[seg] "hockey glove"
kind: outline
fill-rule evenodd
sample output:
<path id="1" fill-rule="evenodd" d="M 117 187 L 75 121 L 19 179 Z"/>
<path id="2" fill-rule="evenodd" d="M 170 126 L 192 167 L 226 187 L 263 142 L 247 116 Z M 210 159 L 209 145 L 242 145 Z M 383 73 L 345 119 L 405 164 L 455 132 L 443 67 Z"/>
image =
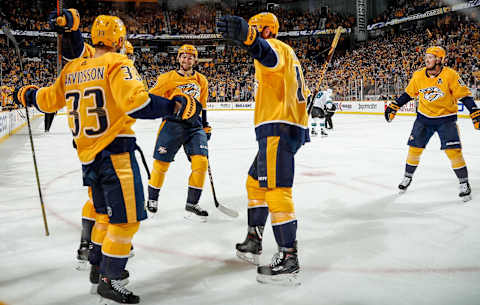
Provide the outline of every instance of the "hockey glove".
<path id="1" fill-rule="evenodd" d="M 231 16 L 227 15 L 220 18 L 220 20 L 217 24 L 218 31 L 224 38 L 232 40 L 236 42 L 241 46 L 248 47 L 254 43 L 256 38 L 258 34 L 255 28 L 251 26 L 241 17 L 235 16 Z"/>
<path id="2" fill-rule="evenodd" d="M 211 133 L 212 127 L 207 123 L 203 128 L 203 129 L 205 132 L 207 136 L 207 141 L 209 141 L 211 137 Z"/>
<path id="3" fill-rule="evenodd" d="M 480 130 L 480 109 L 473 108 L 471 113 L 470 116 L 471 118 L 475 129 Z"/>
<path id="4" fill-rule="evenodd" d="M 385 118 L 387 122 L 391 122 L 394 118 L 396 114 L 396 112 L 401 108 L 394 102 L 390 103 L 385 110 Z"/>
<path id="5" fill-rule="evenodd" d="M 49 13 L 48 22 L 51 30 L 53 30 L 58 33 L 61 33 L 73 31 L 77 31 L 79 27 L 80 23 L 80 17 L 78 11 L 75 9 L 63 9 L 59 17 L 56 10 Z"/>
<path id="6" fill-rule="evenodd" d="M 34 95 L 39 88 L 38 86 L 32 85 L 26 85 L 28 86 L 18 87 L 16 88 L 13 94 L 13 100 L 15 104 L 26 107 L 27 106 L 32 106 L 34 103 Z"/>
<path id="7" fill-rule="evenodd" d="M 176 114 L 177 118 L 184 121 L 188 123 L 193 123 L 198 120 L 202 109 L 202 104 L 192 97 L 186 94 L 178 94 L 173 97 L 171 101 L 178 102 L 181 104 L 180 110 Z"/>

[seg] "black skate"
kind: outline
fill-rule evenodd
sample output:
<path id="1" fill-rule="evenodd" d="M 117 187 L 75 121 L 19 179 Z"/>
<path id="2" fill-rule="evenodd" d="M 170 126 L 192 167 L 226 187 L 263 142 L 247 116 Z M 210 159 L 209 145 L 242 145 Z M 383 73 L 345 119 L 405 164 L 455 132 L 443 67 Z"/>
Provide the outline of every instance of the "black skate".
<path id="1" fill-rule="evenodd" d="M 459 195 L 461 199 L 462 197 L 463 202 L 467 202 L 471 200 L 472 198 L 471 194 L 471 190 L 470 185 L 468 181 L 467 181 L 460 183 L 460 191 Z"/>
<path id="2" fill-rule="evenodd" d="M 313 136 L 317 136 L 318 134 L 316 130 L 314 129 L 311 130 L 311 135 Z"/>
<path id="3" fill-rule="evenodd" d="M 187 203 L 185 207 L 186 212 L 184 218 L 190 220 L 205 222 L 207 221 L 208 213 L 207 211 L 203 209 L 197 204 L 193 204 Z"/>
<path id="4" fill-rule="evenodd" d="M 327 137 L 328 135 L 322 128 L 321 133 L 321 137 Z"/>
<path id="5" fill-rule="evenodd" d="M 101 276 L 97 292 L 101 297 L 100 304 L 104 305 L 119 304 L 138 304 L 140 301 L 140 297 L 136 295 L 132 292 L 125 288 L 122 284 L 120 280 L 111 279 L 105 276 Z"/>
<path id="6" fill-rule="evenodd" d="M 88 266 L 89 262 L 88 260 L 89 250 L 89 242 L 87 241 L 81 241 L 80 247 L 77 251 L 77 263 L 75 269 L 79 271 L 84 271 L 88 270 Z"/>
<path id="7" fill-rule="evenodd" d="M 262 238 L 263 234 L 264 226 L 258 226 L 252 227 L 248 226 L 248 233 L 243 243 L 237 243 L 236 246 L 237 253 L 236 251 L 236 256 L 245 261 L 255 265 L 259 265 L 259 259 L 262 252 Z"/>
<path id="8" fill-rule="evenodd" d="M 146 207 L 148 211 L 152 213 L 156 213 L 158 210 L 158 201 L 156 200 L 148 200 L 146 203 Z"/>
<path id="9" fill-rule="evenodd" d="M 406 191 L 412 180 L 412 177 L 404 176 L 403 180 L 401 182 L 398 186 L 398 187 L 400 190 L 400 194 L 406 192 Z"/>
<path id="10" fill-rule="evenodd" d="M 92 294 L 97 294 L 97 291 L 100 280 L 100 267 L 96 265 L 91 265 L 90 276 L 91 289 L 90 292 Z M 128 270 L 123 270 L 118 282 L 124 286 L 126 286 L 129 282 L 129 274 Z"/>
<path id="11" fill-rule="evenodd" d="M 294 248 L 279 248 L 279 252 L 274 255 L 272 259 L 272 263 L 270 265 L 260 266 L 257 269 L 257 282 L 264 283 L 288 286 L 294 286 L 301 285 L 298 276 L 300 269 L 298 260 L 296 242 L 295 243 Z"/>

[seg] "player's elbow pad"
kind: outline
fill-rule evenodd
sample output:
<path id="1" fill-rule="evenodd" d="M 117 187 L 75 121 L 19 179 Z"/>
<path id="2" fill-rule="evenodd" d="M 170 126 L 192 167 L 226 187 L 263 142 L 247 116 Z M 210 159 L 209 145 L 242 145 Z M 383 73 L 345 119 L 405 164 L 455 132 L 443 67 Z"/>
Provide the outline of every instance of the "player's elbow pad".
<path id="1" fill-rule="evenodd" d="M 469 111 L 471 113 L 476 110 L 478 110 L 478 108 L 472 96 L 466 96 L 459 100 L 465 105 L 465 106 Z"/>
<path id="2" fill-rule="evenodd" d="M 395 103 L 400 107 L 401 107 L 409 102 L 409 101 L 413 99 L 405 92 L 402 95 L 396 99 Z"/>
<path id="3" fill-rule="evenodd" d="M 128 113 L 129 116 L 136 119 L 156 119 L 168 115 L 173 114 L 175 103 L 170 100 L 153 94 L 149 94 L 150 101 L 145 105 L 139 109 L 135 110 L 134 112 Z"/>
<path id="4" fill-rule="evenodd" d="M 253 58 L 258 60 L 261 64 L 267 67 L 271 68 L 276 66 L 278 62 L 278 59 L 276 54 L 272 47 L 262 38 L 258 37 L 252 45 L 248 48 L 248 52 Z"/>

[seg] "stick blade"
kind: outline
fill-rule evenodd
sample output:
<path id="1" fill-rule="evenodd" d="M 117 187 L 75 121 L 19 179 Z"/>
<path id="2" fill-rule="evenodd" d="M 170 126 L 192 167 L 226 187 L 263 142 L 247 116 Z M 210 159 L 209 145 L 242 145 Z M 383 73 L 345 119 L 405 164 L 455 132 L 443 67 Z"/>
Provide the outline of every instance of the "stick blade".
<path id="1" fill-rule="evenodd" d="M 240 215 L 239 214 L 237 211 L 227 207 L 221 204 L 218 204 L 217 209 L 228 216 L 233 217 L 231 218 L 236 218 Z"/>

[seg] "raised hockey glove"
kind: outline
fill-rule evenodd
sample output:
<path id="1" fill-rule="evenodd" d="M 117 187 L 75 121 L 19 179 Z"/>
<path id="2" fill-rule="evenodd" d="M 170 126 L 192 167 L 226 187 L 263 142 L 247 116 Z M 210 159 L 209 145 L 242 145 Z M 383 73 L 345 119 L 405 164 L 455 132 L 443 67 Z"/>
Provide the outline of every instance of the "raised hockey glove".
<path id="1" fill-rule="evenodd" d="M 77 31 L 79 27 L 80 23 L 80 17 L 78 11 L 75 9 L 63 9 L 59 17 L 56 10 L 49 13 L 48 22 L 51 30 L 53 30 L 58 33 L 61 33 L 73 31 Z"/>
<path id="2" fill-rule="evenodd" d="M 171 101 L 177 102 L 181 104 L 180 110 L 176 113 L 177 118 L 184 121 L 188 123 L 193 123 L 198 119 L 202 109 L 202 104 L 192 97 L 186 94 L 178 94 L 173 97 Z"/>
<path id="3" fill-rule="evenodd" d="M 220 20 L 217 24 L 218 31 L 225 39 L 229 39 L 235 41 L 241 46 L 248 47 L 252 45 L 255 41 L 258 34 L 256 29 L 248 24 L 242 17 L 226 15 L 220 18 Z"/>
<path id="4" fill-rule="evenodd" d="M 391 122 L 394 118 L 396 114 L 396 112 L 401 108 L 394 102 L 391 103 L 386 107 L 385 112 L 385 118 L 387 122 Z"/>
<path id="5" fill-rule="evenodd" d="M 473 108 L 471 113 L 470 116 L 471 118 L 475 129 L 480 130 L 480 109 Z"/>
<path id="6" fill-rule="evenodd" d="M 26 107 L 27 106 L 32 106 L 34 102 L 34 96 L 39 87 L 34 85 L 26 85 L 28 86 L 18 87 L 16 88 L 13 94 L 13 100 L 15 104 Z"/>
<path id="7" fill-rule="evenodd" d="M 207 123 L 203 128 L 203 129 L 205 132 L 207 136 L 207 141 L 209 141 L 211 137 L 211 133 L 212 127 Z"/>

